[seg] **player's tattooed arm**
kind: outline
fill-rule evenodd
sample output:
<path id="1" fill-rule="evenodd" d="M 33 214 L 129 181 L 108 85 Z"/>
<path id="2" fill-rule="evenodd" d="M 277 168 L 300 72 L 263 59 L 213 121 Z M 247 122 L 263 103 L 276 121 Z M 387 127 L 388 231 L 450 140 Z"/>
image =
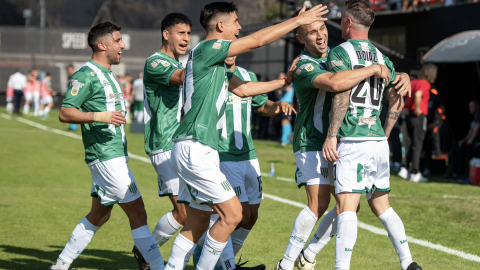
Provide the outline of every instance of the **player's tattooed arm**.
<path id="1" fill-rule="evenodd" d="M 404 101 L 402 96 L 397 93 L 395 88 L 392 87 L 385 92 L 385 96 L 388 102 L 389 102 L 389 106 L 387 116 L 385 123 L 384 129 L 386 137 L 389 138 L 389 136 L 393 127 L 398 119 L 404 106 Z"/>
<path id="2" fill-rule="evenodd" d="M 336 161 L 339 157 L 336 150 L 337 142 L 337 134 L 340 127 L 345 117 L 347 110 L 349 106 L 351 89 L 343 92 L 337 93 L 334 98 L 331 111 L 332 113 L 332 117 L 327 134 L 327 137 L 324 143 L 322 150 L 322 154 L 325 160 L 330 161 Z"/>

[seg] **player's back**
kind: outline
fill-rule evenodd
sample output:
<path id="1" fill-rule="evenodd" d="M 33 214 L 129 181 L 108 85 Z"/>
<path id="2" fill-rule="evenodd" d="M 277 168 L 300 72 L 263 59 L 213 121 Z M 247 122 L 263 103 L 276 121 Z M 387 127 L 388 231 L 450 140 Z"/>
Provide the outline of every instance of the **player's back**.
<path id="1" fill-rule="evenodd" d="M 202 41 L 195 47 L 190 52 L 186 68 L 185 77 L 183 87 L 183 107 L 182 111 L 184 118 L 173 137 L 175 139 L 194 139 L 215 149 L 218 149 L 219 138 L 221 130 L 225 124 L 225 119 L 224 112 L 228 89 L 228 82 L 233 74 L 225 66 L 224 61 L 228 55 L 228 52 L 231 42 L 219 39 Z"/>
<path id="2" fill-rule="evenodd" d="M 382 64 L 388 67 L 390 74 L 391 82 L 385 82 L 385 80 L 372 76 L 361 82 L 352 88 L 350 95 L 350 103 L 344 121 L 343 121 L 338 134 L 341 141 L 348 140 L 358 141 L 371 140 L 386 140 L 385 134 L 380 119 L 384 89 L 391 87 L 391 83 L 394 79 L 396 74 L 391 61 L 385 56 L 368 40 L 356 39 L 350 39 L 331 50 L 328 56 L 328 67 L 334 73 L 343 70 L 353 70 L 358 69 L 375 64 Z"/>

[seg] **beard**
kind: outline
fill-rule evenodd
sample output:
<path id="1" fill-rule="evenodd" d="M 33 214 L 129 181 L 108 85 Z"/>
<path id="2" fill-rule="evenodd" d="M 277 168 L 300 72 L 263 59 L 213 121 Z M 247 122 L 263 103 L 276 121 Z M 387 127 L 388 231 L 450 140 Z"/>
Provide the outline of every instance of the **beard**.
<path id="1" fill-rule="evenodd" d="M 118 53 L 114 52 L 116 53 L 107 54 L 107 58 L 110 65 L 118 65 L 120 63 L 120 59 L 118 57 Z"/>

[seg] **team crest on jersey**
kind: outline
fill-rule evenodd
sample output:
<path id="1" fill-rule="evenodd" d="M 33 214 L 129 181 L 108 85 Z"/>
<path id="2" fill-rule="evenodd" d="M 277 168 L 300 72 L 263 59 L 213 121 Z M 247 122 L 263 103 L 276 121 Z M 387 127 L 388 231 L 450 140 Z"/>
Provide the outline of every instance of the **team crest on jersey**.
<path id="1" fill-rule="evenodd" d="M 95 76 L 96 74 L 96 73 L 92 71 L 90 74 L 91 76 Z"/>
<path id="2" fill-rule="evenodd" d="M 369 117 L 365 117 L 361 116 L 359 118 L 358 125 L 368 125 L 369 130 L 373 124 L 374 125 L 376 122 L 376 116 Z"/>
<path id="3" fill-rule="evenodd" d="M 357 169 L 357 183 L 361 182 L 367 175 L 367 171 L 365 170 L 363 165 L 359 163 L 358 162 Z"/>
<path id="4" fill-rule="evenodd" d="M 305 68 L 306 71 L 311 72 L 313 69 L 314 71 L 314 66 L 312 64 L 308 64 Z"/>
<path id="5" fill-rule="evenodd" d="M 76 96 L 78 93 L 79 89 L 74 87 L 72 87 L 71 91 L 71 95 L 74 96 Z"/>

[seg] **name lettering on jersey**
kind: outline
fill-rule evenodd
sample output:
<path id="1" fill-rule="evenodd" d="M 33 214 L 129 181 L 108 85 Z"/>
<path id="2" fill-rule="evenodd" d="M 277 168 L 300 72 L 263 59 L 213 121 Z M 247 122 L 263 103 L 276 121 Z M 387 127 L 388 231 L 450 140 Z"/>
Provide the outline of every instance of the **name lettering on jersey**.
<path id="1" fill-rule="evenodd" d="M 368 61 L 371 62 L 378 63 L 377 53 L 376 52 L 364 51 L 355 51 L 355 52 L 357 56 L 358 60 Z"/>
<path id="2" fill-rule="evenodd" d="M 329 67 L 331 70 L 334 66 L 335 67 L 343 66 L 343 61 L 341 61 L 333 60 L 329 62 Z"/>
<path id="3" fill-rule="evenodd" d="M 115 101 L 121 101 L 125 100 L 124 94 L 120 92 L 116 93 L 110 93 L 109 96 L 110 99 L 115 99 Z"/>
<path id="4" fill-rule="evenodd" d="M 360 116 L 359 118 L 358 125 L 368 125 L 368 128 L 371 128 L 371 126 L 376 124 L 376 116 L 370 117 L 366 117 Z"/>
<path id="5" fill-rule="evenodd" d="M 248 101 L 252 99 L 252 97 L 241 98 L 241 97 L 230 95 L 232 96 L 229 96 L 227 101 L 227 105 L 238 104 L 238 103 L 242 104 L 246 104 Z"/>

